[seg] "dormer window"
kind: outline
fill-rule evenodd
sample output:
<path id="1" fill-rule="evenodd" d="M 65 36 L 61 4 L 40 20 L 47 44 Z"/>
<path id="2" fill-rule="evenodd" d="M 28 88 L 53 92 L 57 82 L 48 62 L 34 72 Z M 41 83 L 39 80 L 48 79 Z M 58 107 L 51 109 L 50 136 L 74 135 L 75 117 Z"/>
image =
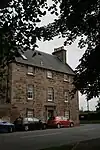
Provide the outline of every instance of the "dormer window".
<path id="1" fill-rule="evenodd" d="M 32 66 L 28 66 L 28 73 L 29 75 L 33 75 L 34 73 L 34 68 Z"/>
<path id="2" fill-rule="evenodd" d="M 43 61 L 42 62 L 41 60 L 40 65 L 43 66 Z"/>
<path id="3" fill-rule="evenodd" d="M 22 54 L 21 55 L 24 60 L 27 60 L 26 56 Z"/>
<path id="4" fill-rule="evenodd" d="M 52 78 L 52 72 L 51 71 L 47 71 L 47 78 Z"/>

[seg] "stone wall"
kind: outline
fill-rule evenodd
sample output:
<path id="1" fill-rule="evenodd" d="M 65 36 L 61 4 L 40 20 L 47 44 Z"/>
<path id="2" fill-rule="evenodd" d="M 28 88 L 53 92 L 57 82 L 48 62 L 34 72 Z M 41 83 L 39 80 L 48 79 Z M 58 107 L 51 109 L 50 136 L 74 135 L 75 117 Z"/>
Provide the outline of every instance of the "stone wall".
<path id="1" fill-rule="evenodd" d="M 43 119 L 44 119 L 45 115 L 46 108 L 47 107 L 54 107 L 55 105 L 55 114 L 58 115 L 64 115 L 64 112 L 70 110 L 70 115 L 72 120 L 73 119 L 77 125 L 78 123 L 78 110 L 79 112 L 78 103 L 78 97 L 76 93 L 76 97 L 75 95 L 74 99 L 70 100 L 69 101 L 70 104 L 65 104 L 64 99 L 64 91 L 71 89 L 72 84 L 68 82 L 65 82 L 63 76 L 64 76 L 63 73 L 59 73 L 54 71 L 52 71 L 53 75 L 53 78 L 51 79 L 47 78 L 47 71 L 48 70 L 36 67 L 35 66 L 35 71 L 34 75 L 28 75 L 27 72 L 27 66 L 26 66 L 22 64 L 17 64 L 13 63 L 12 66 L 12 74 L 11 93 L 11 101 L 12 105 L 16 105 L 16 107 L 20 115 L 25 116 L 26 116 L 26 112 L 27 108 L 30 109 L 34 109 L 35 118 L 36 117 Z M 32 100 L 27 100 L 27 85 L 30 84 L 34 86 L 34 99 Z M 52 87 L 54 90 L 54 102 L 50 102 L 50 104 L 48 103 L 47 98 L 47 91 L 48 87 Z M 46 107 L 45 108 L 45 103 L 46 105 Z M 72 78 L 71 75 L 70 78 Z"/>
<path id="2" fill-rule="evenodd" d="M 10 121 L 10 105 L 4 104 L 1 105 L 0 103 L 0 119 L 1 119 L 5 120 Z"/>

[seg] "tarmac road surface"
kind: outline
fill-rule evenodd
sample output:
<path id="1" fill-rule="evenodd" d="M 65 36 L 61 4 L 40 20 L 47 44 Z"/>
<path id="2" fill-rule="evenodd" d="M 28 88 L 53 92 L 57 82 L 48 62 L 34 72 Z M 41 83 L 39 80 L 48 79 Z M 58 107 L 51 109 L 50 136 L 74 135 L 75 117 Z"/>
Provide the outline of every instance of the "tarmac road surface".
<path id="1" fill-rule="evenodd" d="M 0 134 L 0 150 L 8 150 L 6 149 L 13 150 L 36 150 L 43 149 L 48 147 L 57 146 L 74 143 L 75 142 L 88 140 L 93 139 L 100 138 L 100 124 L 88 124 L 86 125 L 80 125 L 80 127 L 67 128 L 55 129 L 39 130 L 24 132 L 19 132 Z"/>

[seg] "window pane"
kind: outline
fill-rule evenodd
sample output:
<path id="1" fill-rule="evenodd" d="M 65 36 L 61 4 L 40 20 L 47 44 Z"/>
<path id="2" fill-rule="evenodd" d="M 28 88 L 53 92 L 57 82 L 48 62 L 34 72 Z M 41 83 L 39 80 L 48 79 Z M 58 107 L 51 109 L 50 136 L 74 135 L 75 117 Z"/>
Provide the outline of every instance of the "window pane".
<path id="1" fill-rule="evenodd" d="M 28 73 L 29 73 L 33 74 L 34 72 L 34 71 L 33 67 L 29 66 L 28 67 Z"/>
<path id="2" fill-rule="evenodd" d="M 29 84 L 27 94 L 28 98 L 31 98 L 32 100 L 33 96 L 33 87 L 34 86 L 30 85 Z"/>
<path id="3" fill-rule="evenodd" d="M 68 91 L 65 91 L 64 93 L 64 97 L 66 103 L 68 100 L 68 95 L 69 95 Z"/>
<path id="4" fill-rule="evenodd" d="M 26 56 L 22 54 L 21 55 L 24 60 L 27 60 Z"/>
<path id="5" fill-rule="evenodd" d="M 53 88 L 48 88 L 48 101 L 53 101 L 54 97 L 54 92 Z"/>
<path id="6" fill-rule="evenodd" d="M 52 72 L 51 71 L 47 71 L 47 76 L 48 78 L 52 78 Z"/>
<path id="7" fill-rule="evenodd" d="M 64 74 L 64 81 L 69 81 L 69 79 L 68 75 Z"/>
<path id="8" fill-rule="evenodd" d="M 28 118 L 33 117 L 34 113 L 34 111 L 32 110 L 27 110 L 27 116 Z"/>
<path id="9" fill-rule="evenodd" d="M 65 116 L 68 120 L 69 118 L 69 111 L 65 111 Z"/>

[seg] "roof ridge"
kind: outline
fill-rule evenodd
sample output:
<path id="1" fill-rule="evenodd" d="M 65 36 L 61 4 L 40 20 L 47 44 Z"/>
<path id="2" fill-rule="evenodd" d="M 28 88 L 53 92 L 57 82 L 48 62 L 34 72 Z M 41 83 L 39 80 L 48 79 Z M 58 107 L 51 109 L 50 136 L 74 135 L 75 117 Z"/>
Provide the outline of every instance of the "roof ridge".
<path id="1" fill-rule="evenodd" d="M 54 70 L 60 72 L 66 73 L 74 75 L 75 74 L 73 69 L 71 68 L 67 62 L 65 63 L 64 63 L 55 55 L 50 54 L 46 52 L 44 52 L 40 50 L 33 50 L 35 51 L 31 50 L 28 50 L 24 52 L 24 55 L 27 57 L 27 61 L 21 57 L 17 57 L 16 60 L 18 62 L 23 63 L 28 65 L 32 65 L 45 68 Z M 32 56 L 35 52 L 38 53 L 40 53 L 40 57 L 37 53 L 37 55 L 34 56 L 37 56 L 33 58 Z M 40 60 L 44 60 L 44 66 L 41 66 L 40 64 Z"/>
<path id="2" fill-rule="evenodd" d="M 55 56 L 49 53 L 44 52 L 39 50 L 33 50 L 35 51 L 46 54 L 51 56 Z"/>

